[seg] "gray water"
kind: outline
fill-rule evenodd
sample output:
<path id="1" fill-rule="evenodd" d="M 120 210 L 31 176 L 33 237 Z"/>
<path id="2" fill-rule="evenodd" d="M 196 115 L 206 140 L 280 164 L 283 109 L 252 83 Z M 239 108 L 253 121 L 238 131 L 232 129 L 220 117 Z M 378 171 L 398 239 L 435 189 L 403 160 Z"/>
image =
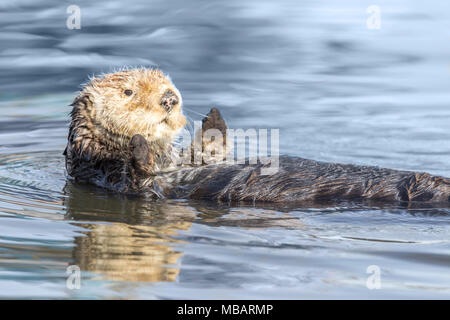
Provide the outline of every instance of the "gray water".
<path id="1" fill-rule="evenodd" d="M 141 199 L 122 197 L 92 187 L 67 183 L 62 153 L 67 138 L 69 104 L 87 76 L 125 66 L 159 66 L 169 74 L 183 95 L 186 115 L 197 121 L 213 106 L 218 106 L 231 128 L 280 128 L 280 152 L 312 159 L 422 171 L 450 177 L 450 38 L 450 9 L 446 1 L 356 1 L 230 1 L 215 3 L 208 1 L 75 1 L 81 7 L 81 30 L 68 30 L 66 25 L 68 1 L 7 0 L 0 2 L 0 298 L 140 298 L 274 299 L 327 298 L 450 298 L 450 206 L 410 206 L 398 204 L 328 203 L 292 207 L 230 206 L 179 200 L 154 203 Z M 371 30 L 366 26 L 369 5 L 381 6 L 381 29 Z M 71 264 L 81 268 L 81 289 L 68 288 L 66 269 Z M 379 267 L 381 288 L 371 290 L 366 286 L 368 266 Z"/>

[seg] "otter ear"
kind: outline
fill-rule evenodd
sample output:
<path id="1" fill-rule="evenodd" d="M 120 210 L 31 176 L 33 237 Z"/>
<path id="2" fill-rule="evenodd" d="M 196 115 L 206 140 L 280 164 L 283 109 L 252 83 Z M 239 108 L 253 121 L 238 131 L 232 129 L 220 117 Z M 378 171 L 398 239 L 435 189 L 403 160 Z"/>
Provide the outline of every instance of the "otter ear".
<path id="1" fill-rule="evenodd" d="M 83 98 L 79 95 L 77 96 L 76 96 L 72 103 L 68 106 L 72 106 L 73 107 L 78 105 L 82 99 Z"/>
<path id="2" fill-rule="evenodd" d="M 79 106 L 81 104 L 85 104 L 87 102 L 91 103 L 90 99 L 90 95 L 86 93 L 80 93 L 80 94 L 76 96 L 74 100 L 69 106 L 75 107 L 73 106 Z"/>

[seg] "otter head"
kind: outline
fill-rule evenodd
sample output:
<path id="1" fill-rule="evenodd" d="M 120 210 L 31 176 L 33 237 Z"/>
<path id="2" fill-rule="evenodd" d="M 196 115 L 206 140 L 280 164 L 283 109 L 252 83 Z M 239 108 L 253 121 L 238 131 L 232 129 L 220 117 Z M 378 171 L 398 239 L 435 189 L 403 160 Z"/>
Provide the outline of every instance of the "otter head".
<path id="1" fill-rule="evenodd" d="M 133 69 L 105 75 L 101 77 L 92 79 L 90 83 L 84 87 L 80 95 L 88 95 L 92 104 L 89 113 L 90 121 L 94 127 L 97 134 L 101 138 L 109 134 L 108 140 L 113 140 L 120 145 L 126 145 L 134 135 L 139 134 L 146 138 L 150 142 L 158 141 L 162 143 L 167 143 L 173 140 L 178 131 L 185 125 L 186 120 L 182 113 L 182 99 L 180 93 L 168 77 L 159 70 L 153 69 Z"/>

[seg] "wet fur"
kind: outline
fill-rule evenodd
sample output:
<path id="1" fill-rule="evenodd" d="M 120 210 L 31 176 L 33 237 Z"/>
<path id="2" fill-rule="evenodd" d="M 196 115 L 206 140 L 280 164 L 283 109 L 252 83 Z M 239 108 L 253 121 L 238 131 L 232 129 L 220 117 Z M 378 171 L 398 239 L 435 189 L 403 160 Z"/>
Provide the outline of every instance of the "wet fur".
<path id="1" fill-rule="evenodd" d="M 323 200 L 359 200 L 418 202 L 450 202 L 450 180 L 428 174 L 371 167 L 320 162 L 293 157 L 281 157 L 279 171 L 272 175 L 260 175 L 263 164 L 249 165 L 234 165 L 223 162 L 215 164 L 183 167 L 169 172 L 162 172 L 173 165 L 172 156 L 177 153 L 172 144 L 176 131 L 184 125 L 185 121 L 180 108 L 165 124 L 166 131 L 158 129 L 156 124 L 164 116 L 163 109 L 143 108 L 143 106 L 156 106 L 167 88 L 176 89 L 162 73 L 145 70 L 130 74 L 122 73 L 107 75 L 103 78 L 94 80 L 82 90 L 73 103 L 72 118 L 65 155 L 67 172 L 77 181 L 84 181 L 123 193 L 133 193 L 152 198 L 183 198 L 215 200 L 222 202 L 262 202 L 287 203 Z M 226 125 L 217 109 L 213 109 L 203 121 L 203 131 L 196 134 L 197 139 L 208 129 L 217 129 L 225 135 Z M 130 82 L 139 85 L 144 94 L 133 101 L 116 94 L 126 89 Z M 226 146 L 226 140 L 213 143 L 202 140 L 200 153 L 220 146 Z"/>
<path id="2" fill-rule="evenodd" d="M 263 164 L 251 165 L 231 165 L 226 163 L 195 168 L 186 168 L 157 177 L 153 183 L 165 197 L 172 198 L 208 199 L 223 202 L 272 202 L 276 203 L 301 202 L 324 200 L 360 200 L 395 201 L 448 202 L 450 194 L 450 180 L 425 173 L 420 173 L 387 169 L 369 166 L 360 166 L 320 162 L 294 157 L 280 157 L 280 167 L 278 173 L 271 175 L 260 175 Z"/>
<path id="3" fill-rule="evenodd" d="M 106 75 L 93 79 L 83 89 L 72 103 L 71 122 L 69 130 L 67 147 L 64 152 L 66 159 L 66 168 L 69 176 L 78 181 L 91 183 L 120 192 L 130 192 L 139 190 L 142 176 L 150 176 L 161 170 L 170 166 L 176 154 L 173 148 L 172 142 L 177 135 L 177 131 L 185 125 L 186 121 L 181 111 L 181 96 L 176 88 L 168 78 L 160 70 L 146 69 L 134 69 Z M 160 104 L 161 100 L 169 89 L 178 94 L 180 102 L 168 113 Z M 132 90 L 133 96 L 127 96 L 124 90 Z M 132 141 L 135 136 L 142 138 Z M 146 155 L 142 154 L 145 147 Z M 142 144 L 142 139 L 147 142 Z"/>

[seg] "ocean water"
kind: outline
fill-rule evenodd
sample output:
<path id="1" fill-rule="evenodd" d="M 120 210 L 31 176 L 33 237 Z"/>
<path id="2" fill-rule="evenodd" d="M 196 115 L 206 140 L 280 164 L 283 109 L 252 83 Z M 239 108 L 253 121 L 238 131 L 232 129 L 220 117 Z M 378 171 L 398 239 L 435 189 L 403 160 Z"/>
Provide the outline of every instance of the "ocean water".
<path id="1" fill-rule="evenodd" d="M 81 29 L 67 29 L 66 22 L 71 1 L 8 0 L 0 2 L 0 298 L 67 299 L 171 299 L 175 298 L 240 299 L 356 299 L 450 298 L 450 205 L 421 206 L 400 204 L 328 203 L 292 207 L 229 205 L 184 200 L 156 202 L 116 195 L 97 188 L 67 182 L 62 153 L 67 139 L 69 104 L 89 76 L 125 66 L 159 66 L 169 74 L 182 93 L 187 117 L 198 121 L 213 105 L 219 108 L 231 128 L 280 129 L 280 153 L 324 161 L 371 165 L 430 173 L 450 177 L 450 73 L 450 7 L 445 1 L 305 1 L 230 1 L 219 3 L 204 1 L 126 1 L 77 1 L 81 14 Z M 380 10 L 380 29 L 368 28 L 368 8 L 375 4 Z M 79 268 L 81 277 L 79 289 L 71 287 L 73 276 L 68 266 Z M 373 280 L 379 279 L 380 289 L 372 289 Z"/>

